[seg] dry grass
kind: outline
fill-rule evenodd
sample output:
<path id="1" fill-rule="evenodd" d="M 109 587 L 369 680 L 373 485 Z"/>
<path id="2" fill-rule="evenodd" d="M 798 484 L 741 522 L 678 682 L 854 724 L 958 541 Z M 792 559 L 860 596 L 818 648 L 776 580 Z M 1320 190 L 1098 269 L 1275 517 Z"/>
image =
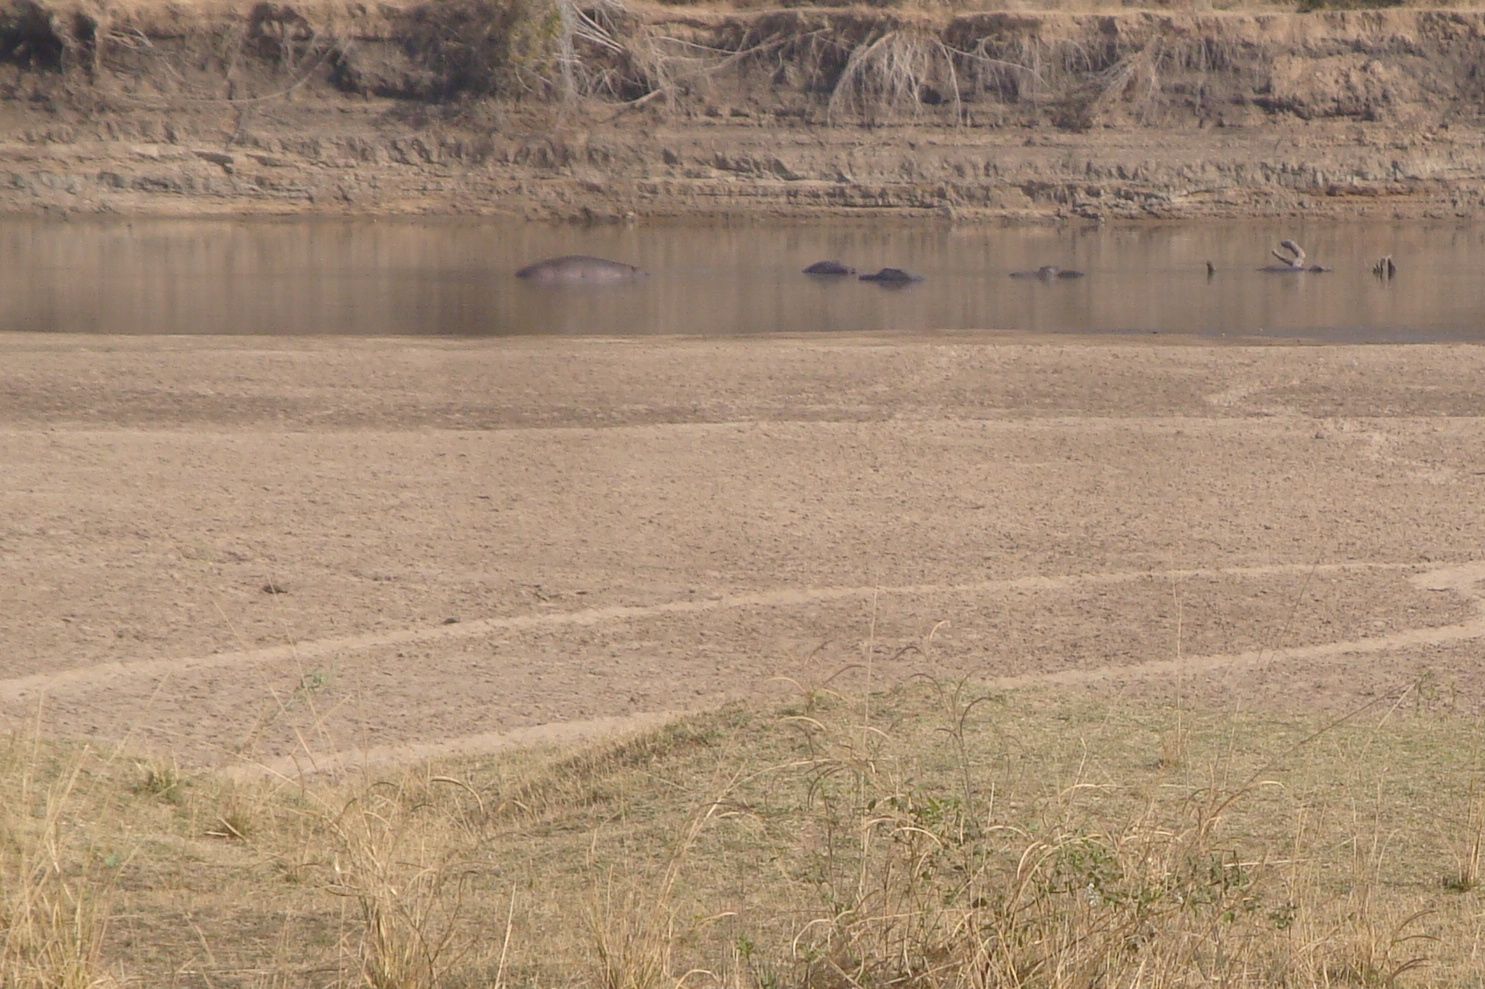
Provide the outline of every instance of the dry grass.
<path id="1" fill-rule="evenodd" d="M 213 984 L 401 987 L 584 984 L 610 989 L 712 985 L 774 987 L 917 986 L 1464 985 L 1479 977 L 1480 725 L 1383 703 L 1331 724 L 1076 699 L 984 695 L 924 682 L 866 702 L 817 690 L 800 707 L 773 715 L 730 709 L 626 740 L 566 753 L 519 753 L 350 781 L 231 781 L 17 742 L 4 765 L 5 985 L 102 985 L 109 973 L 151 985 L 197 970 Z"/>
<path id="2" fill-rule="evenodd" d="M 434 787 L 461 785 L 451 778 L 409 776 L 395 782 L 371 786 L 354 795 L 339 812 L 321 821 L 331 847 L 330 875 L 325 880 L 326 891 L 354 902 L 357 922 L 350 940 L 358 983 L 376 989 L 426 989 L 446 985 L 456 973 L 488 968 L 490 952 L 503 949 L 503 942 L 466 937 L 460 926 L 470 882 L 478 867 L 476 846 L 463 804 L 438 800 Z"/>
<path id="3" fill-rule="evenodd" d="M 1258 16 L 1227 16 L 1191 9 L 1094 15 L 1069 7 L 1034 14 L 933 8 L 788 7 L 750 13 L 616 0 L 400 0 L 368 7 L 345 0 L 194 7 L 143 0 L 19 0 L 8 10 L 0 4 L 0 63 L 62 76 L 48 83 L 83 109 L 216 105 L 232 111 L 223 149 L 252 140 L 256 121 L 270 120 L 276 106 L 299 95 L 335 100 L 346 94 L 391 100 L 388 110 L 437 136 L 445 122 L 475 132 L 470 159 L 486 160 L 512 115 L 562 136 L 575 119 L 614 120 L 636 106 L 672 116 L 768 116 L 819 124 L 1041 126 L 1079 132 L 1106 126 L 1205 126 L 1267 115 L 1372 119 L 1423 99 L 1424 92 L 1456 90 L 1478 58 L 1478 38 L 1459 36 L 1440 13 L 1403 17 L 1343 14 L 1294 15 L 1285 32 Z M 1322 78 L 1311 86 L 1293 75 L 1304 60 L 1314 60 Z M 1381 69 L 1398 74 L 1395 85 L 1378 82 Z"/>
<path id="4" fill-rule="evenodd" d="M 853 50 L 832 89 L 827 112 L 833 116 L 848 108 L 864 114 L 902 110 L 921 111 L 925 100 L 935 103 L 947 102 L 957 109 L 960 102 L 960 87 L 955 55 L 936 35 L 920 30 L 905 29 L 888 31 Z"/>
<path id="5" fill-rule="evenodd" d="M 433 99 L 492 95 L 566 99 L 585 97 L 627 100 L 674 90 L 679 79 L 699 63 L 698 53 L 654 30 L 619 0 L 403 0 L 371 7 L 348 0 L 314 0 L 308 3 L 155 4 L 142 0 L 20 0 L 10 9 L 0 10 L 0 62 L 13 61 L 29 68 L 60 71 L 85 70 L 92 79 L 143 71 L 171 80 L 191 99 L 242 103 L 283 98 L 307 83 L 330 81 L 350 85 L 368 39 L 396 38 L 415 53 L 413 72 L 400 83 L 411 94 Z M 270 91 L 221 84 L 248 78 L 255 63 L 274 76 Z M 216 66 L 221 81 L 202 77 L 199 64 L 204 56 Z"/>
<path id="6" fill-rule="evenodd" d="M 60 753 L 20 738 L 11 738 L 1 754 L 5 786 L 0 811 L 0 984 L 11 989 L 86 989 L 113 984 L 101 958 L 112 896 L 112 874 L 123 860 L 117 858 L 100 861 L 85 847 L 79 856 L 73 842 L 72 806 L 89 758 L 86 752 Z"/>
<path id="7" fill-rule="evenodd" d="M 1218 78 L 1256 87 L 1243 73 L 1264 71 L 1265 57 L 1254 51 L 1247 28 L 1214 18 L 1163 26 L 1160 19 L 1129 19 L 1113 30 L 1095 20 L 1048 15 L 1045 21 L 992 13 L 948 15 L 822 15 L 789 11 L 758 17 L 747 32 L 727 38 L 728 51 L 749 51 L 745 61 L 753 69 L 806 92 L 825 94 L 826 120 L 885 123 L 915 120 L 931 112 L 939 122 L 1008 121 L 1007 113 L 1048 120 L 1060 127 L 1079 130 L 1125 118 L 1155 124 L 1177 106 L 1188 112 L 1218 89 Z"/>
<path id="8" fill-rule="evenodd" d="M 22 0 L 0 15 L 0 60 L 43 69 L 84 72 L 91 80 L 142 74 L 174 86 L 185 98 L 248 105 L 285 98 L 308 84 L 439 102 L 488 97 L 559 103 L 588 99 L 631 105 L 659 102 L 674 110 L 700 110 L 719 94 L 768 92 L 781 85 L 807 93 L 826 119 L 880 123 L 932 113 L 952 122 L 995 120 L 1012 111 L 1077 130 L 1126 116 L 1147 123 L 1174 108 L 1205 107 L 1209 90 L 1250 91 L 1264 84 L 1263 37 L 1251 24 L 1160 7 L 1161 17 L 1124 13 L 1112 31 L 1106 18 L 1076 15 L 1085 7 L 1059 6 L 1044 14 L 956 13 L 954 6 L 888 10 L 789 8 L 731 20 L 719 16 L 700 22 L 685 9 L 666 12 L 618 0 L 403 0 L 369 7 L 344 0 L 276 4 L 230 3 L 175 5 L 142 0 Z"/>

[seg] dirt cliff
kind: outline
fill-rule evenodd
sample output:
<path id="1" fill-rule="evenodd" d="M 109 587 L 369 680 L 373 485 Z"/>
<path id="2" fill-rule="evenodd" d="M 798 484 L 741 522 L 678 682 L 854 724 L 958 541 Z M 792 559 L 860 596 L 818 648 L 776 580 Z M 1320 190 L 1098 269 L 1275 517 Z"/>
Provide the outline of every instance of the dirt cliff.
<path id="1" fill-rule="evenodd" d="M 313 0 L 313 5 L 146 2 L 130 6 L 10 0 L 0 10 L 0 210 L 203 214 L 237 212 L 455 212 L 577 217 L 903 212 L 952 216 L 1200 217 L 1310 212 L 1334 215 L 1468 216 L 1485 201 L 1485 11 L 1402 8 L 1314 12 L 1158 10 L 1011 12 L 802 7 L 776 10 L 642 5 L 611 0 L 433 0 L 402 5 Z"/>

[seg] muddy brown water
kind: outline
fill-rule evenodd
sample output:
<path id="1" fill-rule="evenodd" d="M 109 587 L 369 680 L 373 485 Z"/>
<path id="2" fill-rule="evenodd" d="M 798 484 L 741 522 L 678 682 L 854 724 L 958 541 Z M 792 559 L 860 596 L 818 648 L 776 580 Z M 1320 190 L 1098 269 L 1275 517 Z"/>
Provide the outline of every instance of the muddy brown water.
<path id="1" fill-rule="evenodd" d="M 1231 339 L 1294 338 L 1334 342 L 1485 340 L 1485 227 L 1459 224 L 1258 222 L 1101 227 L 963 227 L 941 222 L 585 226 L 441 220 L 76 220 L 0 218 L 0 331 L 199 334 L 502 335 L 532 334 L 697 335 L 998 329 L 1048 333 L 1155 333 Z M 533 260 L 569 253 L 595 254 L 637 264 L 652 274 L 638 283 L 600 288 L 555 288 L 524 283 L 513 272 Z M 801 268 L 834 257 L 867 271 L 890 265 L 923 275 L 924 282 L 896 290 L 849 279 L 810 279 Z M 1257 271 L 1283 236 L 1297 240 L 1332 273 L 1315 276 L 1273 275 Z M 1047 282 L 1010 279 L 1010 271 L 1055 264 L 1087 272 L 1083 279 Z M 1388 284 L 1369 273 L 1375 259 L 1392 254 L 1399 274 Z"/>

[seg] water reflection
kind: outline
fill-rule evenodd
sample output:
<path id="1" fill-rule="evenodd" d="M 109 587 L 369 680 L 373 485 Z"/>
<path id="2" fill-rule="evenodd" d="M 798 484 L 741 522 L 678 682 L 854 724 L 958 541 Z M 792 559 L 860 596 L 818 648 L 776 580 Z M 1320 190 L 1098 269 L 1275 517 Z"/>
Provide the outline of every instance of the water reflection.
<path id="1" fill-rule="evenodd" d="M 1167 332 L 1217 337 L 1292 336 L 1340 341 L 1485 339 L 1485 296 L 1475 262 L 1485 248 L 1485 228 L 1417 223 L 1217 223 L 1108 228 L 965 228 L 930 222 L 573 227 L 501 222 L 327 220 L 63 221 L 0 219 L 0 329 L 57 332 L 400 335 L 617 334 L 738 334 L 889 330 L 1017 329 L 1038 332 Z M 594 254 L 638 264 L 653 275 L 632 285 L 563 290 L 524 283 L 512 273 L 535 259 L 569 253 Z M 835 257 L 865 272 L 900 266 L 927 279 L 896 291 L 856 280 L 805 278 L 803 266 Z M 1267 275 L 1258 271 L 1281 236 L 1299 240 L 1313 260 L 1336 270 L 1325 275 Z M 1086 271 L 1081 279 L 1010 279 L 1009 273 L 1047 265 Z M 1383 253 L 1398 259 L 1399 276 L 1388 285 L 1368 273 Z"/>

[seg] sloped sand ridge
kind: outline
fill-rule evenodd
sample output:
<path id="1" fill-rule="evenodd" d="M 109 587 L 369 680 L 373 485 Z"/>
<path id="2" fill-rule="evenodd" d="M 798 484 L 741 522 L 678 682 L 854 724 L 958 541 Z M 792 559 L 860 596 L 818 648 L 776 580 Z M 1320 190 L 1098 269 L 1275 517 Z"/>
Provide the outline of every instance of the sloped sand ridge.
<path id="1" fill-rule="evenodd" d="M 0 451 L 13 479 L 0 496 L 0 579 L 5 587 L 0 703 L 10 719 L 40 717 L 51 731 L 173 750 L 188 762 L 240 767 L 322 768 L 581 735 L 734 697 L 779 696 L 804 686 L 881 684 L 923 674 L 1009 687 L 1117 690 L 1311 707 L 1397 693 L 1424 678 L 1468 706 L 1480 695 L 1482 495 L 1481 350 L 1465 347 L 1235 348 L 1020 344 L 1009 339 L 455 343 L 36 338 L 4 337 Z"/>

